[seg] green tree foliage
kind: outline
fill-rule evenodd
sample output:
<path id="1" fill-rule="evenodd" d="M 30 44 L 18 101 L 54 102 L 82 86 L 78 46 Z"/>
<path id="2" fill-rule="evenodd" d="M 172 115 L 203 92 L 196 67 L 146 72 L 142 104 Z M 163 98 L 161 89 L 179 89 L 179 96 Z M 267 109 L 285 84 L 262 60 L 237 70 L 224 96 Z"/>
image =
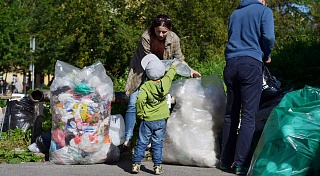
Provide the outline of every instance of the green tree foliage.
<path id="1" fill-rule="evenodd" d="M 280 81 L 288 88 L 293 87 L 296 89 L 302 88 L 306 85 L 315 86 L 320 87 L 320 77 L 318 76 L 320 72 L 320 62 L 319 58 L 320 54 L 320 41 L 319 37 L 314 34 L 314 32 L 310 32 L 310 34 L 304 35 L 293 35 L 290 37 L 288 37 L 286 41 L 281 42 L 282 47 L 277 49 L 274 53 L 271 65 L 271 70 L 273 74 L 280 78 Z"/>
<path id="2" fill-rule="evenodd" d="M 317 14 L 319 17 L 319 11 L 317 7 L 319 7 L 319 1 L 315 0 L 306 0 L 302 1 L 297 0 L 293 1 L 283 0 L 277 0 L 273 1 L 269 1 L 268 6 L 273 9 L 274 13 L 275 21 L 276 43 L 275 48 L 272 54 L 272 61 L 269 66 L 272 73 L 278 77 L 286 88 L 294 87 L 296 89 L 302 88 L 306 85 L 315 86 L 320 86 L 319 78 L 315 75 L 320 72 L 319 50 L 320 46 L 319 37 L 319 20 L 317 20 Z"/>
<path id="3" fill-rule="evenodd" d="M 223 67 L 224 59 L 223 53 L 227 39 L 227 28 L 229 16 L 237 7 L 240 1 L 222 0 L 213 1 L 205 0 L 196 1 L 192 0 L 137 0 L 79 0 L 75 1 L 69 0 L 33 0 L 17 1 L 0 0 L 1 5 L 0 54 L 0 66 L 3 73 L 15 68 L 23 72 L 28 70 L 30 62 L 29 41 L 31 37 L 36 37 L 36 51 L 33 56 L 36 69 L 45 74 L 54 72 L 54 65 L 57 60 L 61 60 L 81 68 L 100 60 L 104 65 L 108 73 L 112 78 L 125 77 L 130 60 L 137 46 L 141 34 L 149 26 L 156 15 L 164 13 L 169 15 L 173 24 L 173 31 L 177 33 L 181 40 L 182 49 L 187 61 L 191 66 L 205 74 L 209 74 L 218 70 L 221 75 L 222 68 L 213 70 L 210 66 Z M 316 60 L 317 54 L 313 49 L 318 47 L 318 42 L 313 39 L 319 37 L 319 0 L 269 0 L 267 5 L 272 9 L 274 13 L 276 36 L 276 43 L 274 52 L 272 53 L 273 61 L 271 65 L 271 70 L 279 70 L 281 63 L 277 69 L 278 62 L 285 63 L 284 58 L 290 47 L 298 47 L 294 41 L 299 41 L 309 48 L 300 48 L 299 52 L 305 54 L 298 54 L 293 58 L 304 57 L 308 51 L 308 63 L 314 63 L 309 60 Z M 289 72 L 277 71 L 285 81 L 290 77 Z M 118 81 L 123 84 L 125 79 Z M 215 62 L 219 64 L 211 64 Z"/>
<path id="4" fill-rule="evenodd" d="M 26 49 L 26 44 L 28 41 L 28 35 L 26 35 L 25 27 L 26 25 L 26 17 L 23 13 L 22 8 L 20 8 L 21 4 L 17 1 L 12 1 L 0 0 L 0 17 L 1 15 L 0 22 L 0 65 L 0 69 L 1 73 L 6 73 L 11 71 L 16 72 L 24 72 L 24 69 L 28 64 L 27 60 L 29 56 L 26 52 L 27 48 Z"/>
<path id="5" fill-rule="evenodd" d="M 209 1 L 197 2 L 185 0 L 186 1 L 161 1 L 157 0 L 136 2 L 132 1 L 56 1 L 48 0 L 46 1 L 35 1 L 25 2 L 30 8 L 29 14 L 32 20 L 30 24 L 29 33 L 36 37 L 37 43 L 37 49 L 35 54 L 36 68 L 41 68 L 45 72 L 52 73 L 54 64 L 57 59 L 62 60 L 79 67 L 83 67 L 97 60 L 101 60 L 112 74 L 124 74 L 124 69 L 128 64 L 138 43 L 140 35 L 149 26 L 156 15 L 161 13 L 165 13 L 171 16 L 174 26 L 173 30 L 181 37 L 183 49 L 187 59 L 191 58 L 196 61 L 205 59 L 216 54 L 222 54 L 226 38 L 227 17 L 224 12 L 227 10 L 231 12 L 234 9 L 219 1 L 214 3 Z M 235 5 L 232 0 L 228 4 Z M 48 62 L 43 62 L 43 60 L 48 60 Z"/>
<path id="6" fill-rule="evenodd" d="M 320 1 L 315 1 L 310 3 L 312 4 L 307 6 L 309 7 L 311 11 L 311 15 L 312 17 L 311 19 L 312 23 L 311 23 L 314 28 L 316 32 L 316 35 L 319 36 L 320 34 Z"/>
<path id="7" fill-rule="evenodd" d="M 37 50 L 35 54 L 36 64 L 36 68 L 41 68 L 44 72 L 53 73 L 56 60 L 61 60 L 81 68 L 99 60 L 104 64 L 110 75 L 116 74 L 120 72 L 124 72 L 123 68 L 129 63 L 129 59 L 132 55 L 139 37 L 140 31 L 136 33 L 135 24 L 136 20 L 131 20 L 127 15 L 124 2 L 120 1 L 105 1 L 101 0 L 93 1 L 56 1 L 50 0 L 44 1 L 29 1 L 31 7 L 30 14 L 32 21 L 30 25 L 30 33 L 37 38 Z"/>
<path id="8" fill-rule="evenodd" d="M 49 73 L 53 72 L 53 66 L 57 60 L 61 60 L 82 68 L 83 67 L 89 65 L 98 60 L 103 60 L 106 56 L 106 52 L 110 51 L 110 45 L 109 34 L 113 32 L 109 21 L 110 11 L 105 9 L 109 9 L 103 1 L 55 1 L 51 0 L 45 1 L 38 1 L 32 1 L 31 5 L 33 9 L 31 15 L 33 20 L 30 26 L 30 33 L 37 38 L 37 47 L 35 55 L 36 59 L 36 67 L 44 69 Z M 44 59 L 48 62 L 43 62 Z"/>
<path id="9" fill-rule="evenodd" d="M 226 8 L 221 2 L 217 1 L 210 1 L 206 0 L 200 1 L 194 1 L 184 0 L 182 1 L 170 1 L 168 8 L 172 14 L 174 18 L 174 25 L 176 30 L 182 41 L 186 55 L 192 58 L 202 61 L 209 56 L 223 54 L 224 46 L 227 40 L 227 28 L 228 16 L 223 16 L 223 11 L 230 14 L 235 9 L 231 7 Z M 233 3 L 230 1 L 223 1 L 226 3 Z"/>

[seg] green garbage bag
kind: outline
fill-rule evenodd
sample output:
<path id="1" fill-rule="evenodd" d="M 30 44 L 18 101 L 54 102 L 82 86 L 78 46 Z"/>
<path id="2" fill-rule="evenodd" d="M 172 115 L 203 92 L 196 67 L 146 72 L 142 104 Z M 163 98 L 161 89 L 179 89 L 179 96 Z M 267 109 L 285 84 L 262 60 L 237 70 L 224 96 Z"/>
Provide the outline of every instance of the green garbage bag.
<path id="1" fill-rule="evenodd" d="M 248 173 L 248 175 L 257 176 L 282 175 L 286 176 L 293 175 L 318 175 L 320 172 L 320 146 L 319 148 L 320 140 L 320 89 L 308 86 L 306 86 L 302 89 L 290 92 L 285 95 L 281 101 L 271 112 L 265 126 L 260 139 L 253 155 Z"/>

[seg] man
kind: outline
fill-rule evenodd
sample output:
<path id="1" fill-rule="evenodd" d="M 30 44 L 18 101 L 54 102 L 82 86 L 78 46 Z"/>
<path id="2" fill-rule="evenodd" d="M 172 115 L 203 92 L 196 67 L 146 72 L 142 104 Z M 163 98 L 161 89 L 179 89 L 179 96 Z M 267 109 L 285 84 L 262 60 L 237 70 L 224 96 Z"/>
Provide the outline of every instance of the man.
<path id="1" fill-rule="evenodd" d="M 270 63 L 271 59 L 270 54 L 273 48 L 275 40 L 274 31 L 274 25 L 273 14 L 270 8 L 266 7 L 264 0 L 242 0 L 236 10 L 230 15 L 228 30 L 228 42 L 225 49 L 226 65 L 224 69 L 224 79 L 227 89 L 227 105 L 223 131 L 220 169 L 224 170 L 235 169 L 235 173 L 238 175 L 246 174 L 250 163 L 249 152 L 251 148 L 251 143 L 255 127 L 255 116 L 259 107 L 260 97 L 262 92 L 263 70 L 263 63 Z M 241 112 L 241 121 L 240 119 Z"/>

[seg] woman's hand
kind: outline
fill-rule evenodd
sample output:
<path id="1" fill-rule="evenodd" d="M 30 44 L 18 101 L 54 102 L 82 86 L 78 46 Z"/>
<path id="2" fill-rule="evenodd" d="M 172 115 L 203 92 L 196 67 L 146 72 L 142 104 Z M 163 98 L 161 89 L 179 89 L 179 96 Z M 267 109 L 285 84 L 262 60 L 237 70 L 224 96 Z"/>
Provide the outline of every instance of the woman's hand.
<path id="1" fill-rule="evenodd" d="M 201 74 L 195 70 L 190 67 L 185 61 L 180 61 L 185 65 L 186 65 L 190 68 L 191 72 L 190 76 L 193 78 L 193 77 L 197 77 L 195 78 L 200 77 L 201 77 Z"/>
<path id="2" fill-rule="evenodd" d="M 189 75 L 193 78 L 194 77 L 198 78 L 196 77 L 201 77 L 201 74 L 198 72 L 192 69 L 191 70 L 191 75 Z"/>

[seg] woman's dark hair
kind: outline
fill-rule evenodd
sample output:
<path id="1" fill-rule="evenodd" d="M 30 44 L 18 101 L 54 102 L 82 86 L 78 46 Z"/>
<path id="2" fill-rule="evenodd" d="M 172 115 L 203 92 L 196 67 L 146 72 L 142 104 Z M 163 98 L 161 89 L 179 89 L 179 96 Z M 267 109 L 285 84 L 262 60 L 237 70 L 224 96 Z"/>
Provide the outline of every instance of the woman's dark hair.
<path id="1" fill-rule="evenodd" d="M 154 28 L 162 25 L 166 27 L 170 30 L 171 30 L 172 24 L 171 25 L 171 20 L 169 16 L 164 14 L 161 14 L 159 15 L 153 20 L 151 25 L 150 28 L 151 28 L 155 29 Z"/>
<path id="2" fill-rule="evenodd" d="M 149 26 L 148 31 L 150 38 L 150 47 L 151 53 L 155 54 L 158 58 L 163 59 L 163 55 L 165 46 L 165 40 L 159 40 L 156 35 L 155 30 L 156 27 L 161 26 L 167 27 L 170 31 L 172 27 L 171 20 L 168 16 L 164 14 L 160 14 L 153 20 L 151 25 Z"/>

